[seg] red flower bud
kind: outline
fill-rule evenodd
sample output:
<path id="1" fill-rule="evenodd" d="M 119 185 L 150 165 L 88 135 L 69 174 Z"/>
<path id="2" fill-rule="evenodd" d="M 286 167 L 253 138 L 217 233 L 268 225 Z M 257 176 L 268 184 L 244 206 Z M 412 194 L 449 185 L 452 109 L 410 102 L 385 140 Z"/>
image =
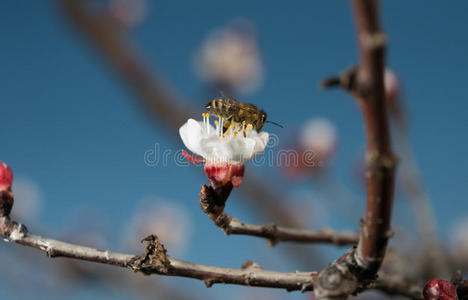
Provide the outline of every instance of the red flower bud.
<path id="1" fill-rule="evenodd" d="M 189 154 L 185 150 L 181 150 L 183 155 L 189 162 L 196 164 L 205 163 L 204 170 L 209 180 L 213 182 L 215 185 L 220 186 L 226 185 L 227 183 L 231 182 L 234 187 L 239 187 L 242 182 L 243 177 L 245 169 L 244 165 L 240 163 L 220 162 L 207 161 L 203 158 L 199 156 Z"/>
<path id="2" fill-rule="evenodd" d="M 423 290 L 423 295 L 425 300 L 457 300 L 456 288 L 451 282 L 443 280 L 434 280 L 427 282 Z"/>
<path id="3" fill-rule="evenodd" d="M 242 182 L 243 177 L 245 169 L 245 166 L 242 164 L 237 164 L 214 162 L 206 162 L 204 169 L 206 174 L 209 179 L 215 183 L 215 185 L 225 185 L 230 181 L 234 187 L 239 187 Z"/>
<path id="4" fill-rule="evenodd" d="M 13 173 L 10 167 L 6 164 L 0 161 L 0 190 L 6 190 L 10 188 L 12 184 L 13 178 Z"/>

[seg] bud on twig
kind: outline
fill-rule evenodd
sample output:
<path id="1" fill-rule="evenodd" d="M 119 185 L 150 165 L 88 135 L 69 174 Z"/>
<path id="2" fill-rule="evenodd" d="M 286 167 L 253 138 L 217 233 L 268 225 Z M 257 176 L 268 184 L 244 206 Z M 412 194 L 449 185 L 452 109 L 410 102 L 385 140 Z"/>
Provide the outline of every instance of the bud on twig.
<path id="1" fill-rule="evenodd" d="M 434 279 L 427 282 L 423 290 L 423 295 L 425 300 L 457 300 L 456 288 L 453 283 L 444 280 Z"/>
<path id="2" fill-rule="evenodd" d="M 4 163 L 0 161 L 0 217 L 7 216 L 10 214 L 13 204 L 13 195 L 11 191 L 11 187 L 13 179 L 13 173 L 10 167 Z"/>
<path id="3" fill-rule="evenodd" d="M 13 180 L 13 174 L 11 168 L 6 164 L 0 161 L 0 191 L 7 190 L 10 188 Z"/>

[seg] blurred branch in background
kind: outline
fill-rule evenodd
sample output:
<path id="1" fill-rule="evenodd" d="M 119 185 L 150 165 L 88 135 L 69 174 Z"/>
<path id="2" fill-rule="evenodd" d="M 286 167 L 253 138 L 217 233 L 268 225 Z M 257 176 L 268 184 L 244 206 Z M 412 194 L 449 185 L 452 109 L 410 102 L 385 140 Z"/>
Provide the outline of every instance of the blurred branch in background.
<path id="1" fill-rule="evenodd" d="M 404 100 L 401 82 L 393 71 L 387 69 L 385 72 L 385 91 L 389 114 L 394 135 L 395 150 L 401 160 L 399 174 L 402 189 L 413 207 L 413 213 L 415 217 L 417 233 L 419 236 L 419 240 L 416 246 L 419 247 L 422 272 L 422 278 L 427 280 L 436 277 L 446 277 L 450 276 L 447 259 L 437 234 L 437 221 L 429 198 L 425 190 L 418 165 L 415 159 L 411 145 L 409 135 L 409 119 L 405 105 Z"/>
<path id="2" fill-rule="evenodd" d="M 110 14 L 102 14 L 92 13 L 86 6 L 87 2 L 80 0 L 65 0 L 59 2 L 62 6 L 70 19 L 84 35 L 103 55 L 119 74 L 139 96 L 138 98 L 145 106 L 150 108 L 150 112 L 157 118 L 162 120 L 162 123 L 172 130 L 177 129 L 189 116 L 188 104 L 180 99 L 174 92 L 169 90 L 163 80 L 148 68 L 148 64 L 140 54 L 138 50 L 121 31 L 117 30 L 116 24 Z M 181 109 L 176 105 L 184 105 L 185 109 Z"/>

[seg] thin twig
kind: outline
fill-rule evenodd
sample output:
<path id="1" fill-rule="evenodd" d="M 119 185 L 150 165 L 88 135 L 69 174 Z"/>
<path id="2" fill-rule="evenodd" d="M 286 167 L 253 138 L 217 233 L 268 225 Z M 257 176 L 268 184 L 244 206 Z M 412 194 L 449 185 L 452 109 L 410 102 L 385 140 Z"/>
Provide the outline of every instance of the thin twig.
<path id="1" fill-rule="evenodd" d="M 165 254 L 165 250 L 156 237 L 152 236 L 148 241 L 149 242 L 146 253 L 140 256 L 125 254 L 76 245 L 38 236 L 28 233 L 25 227 L 10 220 L 8 216 L 0 217 L 0 233 L 5 240 L 42 250 L 51 258 L 56 257 L 64 257 L 127 268 L 147 274 L 157 274 L 167 276 L 185 277 L 203 280 L 208 287 L 217 283 L 221 283 L 252 286 L 285 289 L 289 291 L 309 291 L 313 289 L 313 282 L 317 272 L 300 272 L 288 273 L 265 270 L 255 266 L 241 269 L 234 269 L 211 266 L 187 262 L 173 258 Z"/>
<path id="2" fill-rule="evenodd" d="M 215 188 L 203 184 L 200 194 L 200 205 L 203 211 L 208 215 L 215 225 L 219 227 L 227 234 L 247 235 L 259 237 L 267 239 L 268 243 L 272 246 L 280 242 L 320 243 L 331 243 L 339 246 L 344 245 L 357 244 L 359 236 L 355 233 L 349 232 L 339 232 L 328 229 L 324 229 L 317 231 L 312 231 L 278 226 L 274 224 L 260 225 L 247 224 L 227 214 L 224 210 L 224 204 L 232 188 L 230 185 L 219 188 L 224 189 L 220 198 Z"/>

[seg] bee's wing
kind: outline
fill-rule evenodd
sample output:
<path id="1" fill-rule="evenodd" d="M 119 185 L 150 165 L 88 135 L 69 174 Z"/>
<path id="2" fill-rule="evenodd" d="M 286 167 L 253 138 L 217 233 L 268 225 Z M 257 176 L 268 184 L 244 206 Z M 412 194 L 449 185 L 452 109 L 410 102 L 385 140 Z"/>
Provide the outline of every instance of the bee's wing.
<path id="1" fill-rule="evenodd" d="M 222 95 L 222 97 L 238 102 L 238 100 L 226 92 L 221 90 L 217 88 L 216 90 Z"/>
<path id="2" fill-rule="evenodd" d="M 255 105 L 248 103 L 246 103 L 250 106 L 244 105 L 242 105 L 241 108 L 242 109 L 249 112 L 253 114 L 257 114 L 258 113 L 258 109 Z"/>

